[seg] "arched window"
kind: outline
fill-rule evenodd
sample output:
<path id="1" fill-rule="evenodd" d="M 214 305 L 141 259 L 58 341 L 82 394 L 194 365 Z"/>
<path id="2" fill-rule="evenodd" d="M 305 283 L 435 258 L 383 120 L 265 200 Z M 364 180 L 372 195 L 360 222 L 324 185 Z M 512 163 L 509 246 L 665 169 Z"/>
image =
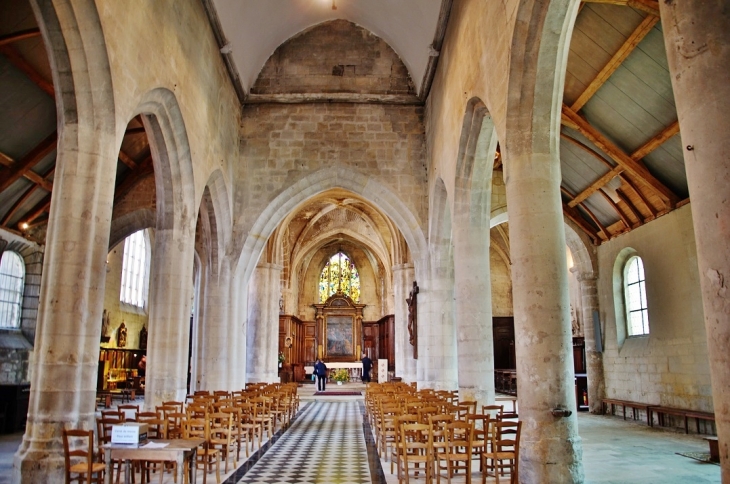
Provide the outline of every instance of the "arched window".
<path id="1" fill-rule="evenodd" d="M 147 247 L 147 242 L 143 230 L 134 233 L 125 239 L 124 248 L 120 297 L 121 302 L 143 308 L 146 304 L 148 274 Z"/>
<path id="2" fill-rule="evenodd" d="M 20 328 L 20 323 L 24 285 L 25 268 L 23 259 L 15 252 L 7 251 L 2 254 L 0 261 L 0 328 Z"/>
<path id="3" fill-rule="evenodd" d="M 649 325 L 646 292 L 644 270 L 643 263 L 640 257 L 634 255 L 627 260 L 624 269 L 624 277 L 625 305 L 627 316 L 627 328 L 629 336 L 649 335 Z"/>
<path id="4" fill-rule="evenodd" d="M 319 289 L 320 302 L 324 302 L 332 295 L 338 292 L 341 292 L 347 295 L 355 302 L 359 302 L 360 292 L 360 283 L 359 274 L 355 264 L 341 251 L 331 257 L 324 267 L 320 276 Z"/>

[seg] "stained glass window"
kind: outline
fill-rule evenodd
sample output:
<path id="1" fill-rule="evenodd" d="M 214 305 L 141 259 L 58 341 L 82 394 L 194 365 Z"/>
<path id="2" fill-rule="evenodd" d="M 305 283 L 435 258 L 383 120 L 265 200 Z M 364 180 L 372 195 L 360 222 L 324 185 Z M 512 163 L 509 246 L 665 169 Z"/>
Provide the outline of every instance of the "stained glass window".
<path id="1" fill-rule="evenodd" d="M 624 275 L 625 297 L 625 302 L 627 313 L 628 332 L 629 336 L 636 336 L 649 334 L 649 325 L 646 292 L 643 262 L 640 257 L 634 256 L 629 259 L 625 267 Z"/>
<path id="2" fill-rule="evenodd" d="M 333 255 L 323 268 L 320 278 L 319 285 L 319 294 L 320 302 L 324 302 L 332 295 L 339 291 L 349 296 L 355 302 L 359 302 L 360 292 L 360 283 L 359 274 L 355 265 L 344 252 L 339 252 Z"/>

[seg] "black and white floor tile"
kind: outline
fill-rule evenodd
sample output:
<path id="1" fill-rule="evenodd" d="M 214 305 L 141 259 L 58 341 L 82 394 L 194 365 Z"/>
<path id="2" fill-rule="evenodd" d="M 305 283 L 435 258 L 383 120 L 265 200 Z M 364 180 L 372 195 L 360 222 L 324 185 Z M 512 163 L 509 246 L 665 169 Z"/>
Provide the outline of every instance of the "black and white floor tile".
<path id="1" fill-rule="evenodd" d="M 358 401 L 341 401 L 335 402 L 317 401 L 304 408 L 293 424 L 245 474 L 239 482 L 243 484 L 289 484 L 319 484 L 323 483 L 352 484 L 372 484 L 370 467 L 363 429 L 363 420 L 361 407 Z"/>

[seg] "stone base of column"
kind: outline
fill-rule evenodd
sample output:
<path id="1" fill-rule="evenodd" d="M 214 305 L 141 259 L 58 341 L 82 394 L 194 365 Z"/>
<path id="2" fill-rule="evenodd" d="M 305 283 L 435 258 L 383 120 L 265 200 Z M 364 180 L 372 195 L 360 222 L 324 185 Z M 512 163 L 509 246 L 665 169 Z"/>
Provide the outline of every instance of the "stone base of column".
<path id="1" fill-rule="evenodd" d="M 522 435 L 520 442 L 520 460 L 519 465 L 521 482 L 527 482 L 562 483 L 566 484 L 573 483 L 584 483 L 584 476 L 582 462 L 582 443 L 580 437 L 566 440 L 558 438 L 545 438 L 538 441 L 527 441 L 524 436 L 526 422 L 523 422 Z M 563 465 L 550 465 L 551 462 L 559 462 Z M 533 453 L 531 449 L 538 452 Z"/>
<path id="2" fill-rule="evenodd" d="M 14 457 L 11 483 L 65 482 L 65 466 L 62 443 L 56 440 L 52 436 L 47 440 L 34 439 L 32 443 L 34 449 L 29 449 L 31 443 L 26 440 L 26 436 Z"/>

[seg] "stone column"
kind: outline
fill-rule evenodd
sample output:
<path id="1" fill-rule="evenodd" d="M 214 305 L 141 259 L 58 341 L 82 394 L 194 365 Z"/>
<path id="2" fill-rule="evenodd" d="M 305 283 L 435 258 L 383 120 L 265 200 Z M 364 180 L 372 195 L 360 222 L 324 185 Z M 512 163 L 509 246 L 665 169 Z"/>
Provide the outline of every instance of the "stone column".
<path id="1" fill-rule="evenodd" d="M 423 284 L 419 283 L 418 308 L 418 347 L 417 376 L 418 388 L 431 388 L 439 390 L 456 390 L 458 386 L 458 380 L 455 330 L 453 308 L 453 278 L 448 275 L 444 277 L 434 277 Z M 441 270 L 432 272 L 440 274 Z"/>
<path id="2" fill-rule="evenodd" d="M 113 201 L 116 159 L 114 138 L 99 131 L 92 133 L 88 127 L 61 127 L 42 275 L 27 426 L 23 440 L 14 458 L 13 482 L 64 482 L 64 463 L 62 433 L 64 428 L 95 429 L 95 401 L 107 257 Z"/>
<path id="3" fill-rule="evenodd" d="M 270 263 L 262 263 L 257 266 L 249 285 L 248 329 L 247 346 L 247 381 L 254 382 L 268 382 L 272 383 L 278 381 L 278 353 L 279 311 L 278 303 L 280 296 L 280 278 L 282 266 Z"/>
<path id="4" fill-rule="evenodd" d="M 597 275 L 592 272 L 578 274 L 577 278 L 580 284 L 580 290 L 582 305 L 582 317 L 584 328 L 585 349 L 587 364 L 588 396 L 590 412 L 596 414 L 602 414 L 602 400 L 605 395 L 605 380 L 602 353 L 597 350 L 597 340 L 601 335 L 595 333 L 593 318 L 593 312 L 599 309 L 597 286 Z"/>
<path id="5" fill-rule="evenodd" d="M 676 103 L 690 196 L 702 293 L 715 414 L 720 453 L 722 482 L 730 484 L 730 347 L 730 291 L 728 287 L 730 279 L 730 203 L 729 198 L 730 172 L 730 67 L 730 10 L 726 2 L 718 1 L 694 2 L 660 1 L 660 10 L 671 79 Z"/>
<path id="6" fill-rule="evenodd" d="M 511 247 L 517 374 L 520 418 L 523 422 L 520 455 L 520 476 L 522 482 L 583 482 L 581 442 L 577 432 L 576 405 L 574 391 L 572 344 L 566 260 L 566 247 L 560 190 L 561 175 L 558 157 L 550 154 L 537 154 L 527 151 L 520 154 L 505 152 L 506 182 Z M 554 416 L 551 411 L 557 407 L 572 412 L 568 417 Z"/>
<path id="7" fill-rule="evenodd" d="M 195 223 L 193 219 L 179 221 L 182 227 L 160 229 L 156 230 L 150 278 L 149 327 L 149 335 L 145 395 L 145 409 L 151 409 L 165 401 L 184 401 L 187 393 L 188 349 L 189 345 L 191 305 L 193 290 L 193 279 Z"/>
<path id="8" fill-rule="evenodd" d="M 200 361 L 202 382 L 201 380 L 201 390 L 230 390 L 229 374 L 232 370 L 232 349 L 230 345 L 236 338 L 231 330 L 229 318 L 230 309 L 230 300 L 229 296 L 230 282 L 228 264 L 224 262 L 221 266 L 219 274 L 207 276 L 208 282 L 202 303 L 205 308 L 204 317 L 199 324 L 203 350 Z"/>
<path id="9" fill-rule="evenodd" d="M 409 341 L 409 335 L 407 327 L 408 321 L 408 305 L 406 300 L 412 288 L 412 284 L 415 279 L 414 267 L 412 263 L 407 263 L 393 266 L 393 273 L 395 332 L 395 361 L 396 375 L 402 378 L 404 382 L 411 382 L 416 381 L 416 361 L 413 357 L 413 348 Z"/>
<path id="10" fill-rule="evenodd" d="M 484 405 L 493 403 L 495 395 L 494 384 L 494 352 L 492 326 L 492 309 L 489 247 L 490 241 L 490 229 L 487 219 L 486 227 L 470 225 L 466 217 L 459 217 L 454 227 L 455 305 L 457 340 L 459 400 L 473 400 L 478 402 L 478 408 Z"/>

